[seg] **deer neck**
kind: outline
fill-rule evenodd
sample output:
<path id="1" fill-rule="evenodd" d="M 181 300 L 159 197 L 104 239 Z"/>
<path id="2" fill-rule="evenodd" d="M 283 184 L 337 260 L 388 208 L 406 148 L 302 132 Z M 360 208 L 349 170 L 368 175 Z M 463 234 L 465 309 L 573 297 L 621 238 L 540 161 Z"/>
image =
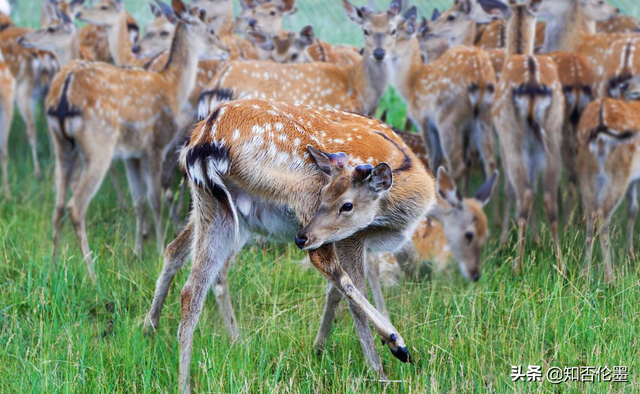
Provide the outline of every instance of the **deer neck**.
<path id="1" fill-rule="evenodd" d="M 556 51 L 575 51 L 584 34 L 592 35 L 596 33 L 596 25 L 595 21 L 588 20 L 585 16 L 582 7 L 578 1 L 573 1 L 565 10 L 554 15 L 547 23 L 545 31 L 544 53 Z"/>
<path id="2" fill-rule="evenodd" d="M 376 108 L 388 84 L 388 73 L 386 60 L 380 62 L 375 60 L 366 48 L 362 56 L 362 60 L 355 65 L 352 70 L 351 77 L 352 89 L 357 92 L 358 98 L 361 108 L 362 114 L 367 115 L 371 114 Z"/>
<path id="3" fill-rule="evenodd" d="M 176 102 L 180 108 L 185 102 L 191 93 L 195 85 L 197 73 L 197 67 L 198 63 L 197 56 L 193 47 L 191 38 L 184 23 L 179 22 L 176 28 L 172 42 L 167 62 L 164 69 L 161 72 L 174 83 L 177 101 Z"/>
<path id="4" fill-rule="evenodd" d="M 512 17 L 507 26 L 507 47 L 506 52 L 507 56 L 520 55 L 533 55 L 534 50 L 535 28 L 535 19 L 527 18 L 525 7 L 517 7 L 515 13 Z"/>
<path id="5" fill-rule="evenodd" d="M 412 93 L 415 89 L 412 82 L 423 67 L 419 44 L 417 37 L 413 37 L 408 44 L 408 49 L 392 55 L 390 68 L 391 70 L 391 83 L 394 88 L 406 102 L 410 102 Z"/>
<path id="6" fill-rule="evenodd" d="M 72 61 L 80 58 L 79 43 L 79 39 L 77 34 L 74 34 L 71 40 L 70 45 L 63 47 L 56 51 L 61 68 L 68 64 Z"/>
<path id="7" fill-rule="evenodd" d="M 452 39 L 449 43 L 450 48 L 461 45 L 466 46 L 474 46 L 475 42 L 476 34 L 476 24 L 474 21 L 470 21 L 468 29 L 467 27 L 465 34 L 459 37 Z"/>
<path id="8" fill-rule="evenodd" d="M 120 13 L 120 17 L 115 25 L 107 27 L 108 43 L 110 52 L 115 64 L 118 65 L 127 65 L 133 63 L 132 46 L 127 25 L 127 16 L 124 10 Z"/>

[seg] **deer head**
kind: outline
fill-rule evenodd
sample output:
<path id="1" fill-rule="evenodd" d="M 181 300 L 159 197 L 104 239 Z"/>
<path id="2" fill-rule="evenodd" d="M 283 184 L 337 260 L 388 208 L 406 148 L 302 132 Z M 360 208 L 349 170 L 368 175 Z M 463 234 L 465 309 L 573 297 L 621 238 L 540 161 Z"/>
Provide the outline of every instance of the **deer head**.
<path id="1" fill-rule="evenodd" d="M 347 164 L 347 156 L 343 153 L 325 153 L 311 146 L 307 146 L 309 152 L 314 159 L 320 171 L 329 177 L 329 183 L 322 189 L 318 211 L 300 232 L 296 235 L 295 242 L 300 249 L 307 250 L 317 249 L 324 244 L 340 241 L 368 227 L 373 223 L 380 211 L 380 202 L 392 186 L 393 182 L 392 170 L 387 163 L 381 163 L 374 167 L 369 164 L 358 165 L 354 169 Z"/>
<path id="2" fill-rule="evenodd" d="M 136 56 L 143 57 L 152 57 L 169 48 L 172 40 L 177 20 L 172 14 L 169 20 L 157 5 L 150 3 L 150 8 L 155 18 L 145 27 L 145 35 L 132 47 L 132 51 Z"/>
<path id="3" fill-rule="evenodd" d="M 52 20 L 48 26 L 26 34 L 18 39 L 18 43 L 27 48 L 34 48 L 46 51 L 59 53 L 62 50 L 72 46 L 77 37 L 77 30 L 70 16 L 63 11 L 57 10 L 57 19 Z"/>
<path id="4" fill-rule="evenodd" d="M 585 15 L 587 19 L 594 21 L 605 21 L 610 19 L 614 17 L 620 13 L 620 9 L 610 4 L 606 1 L 602 0 L 577 0 L 580 4 Z"/>
<path id="5" fill-rule="evenodd" d="M 461 45 L 469 34 L 475 38 L 476 23 L 488 23 L 495 19 L 499 18 L 505 12 L 507 12 L 508 7 L 502 3 L 496 0 L 482 0 L 478 5 L 475 0 L 456 0 L 451 8 L 441 14 L 429 24 L 431 34 L 436 36 L 445 38 L 454 45 Z"/>
<path id="6" fill-rule="evenodd" d="M 200 9 L 204 9 L 210 20 L 209 23 L 214 30 L 219 33 L 226 27 L 225 24 L 231 19 L 233 8 L 233 4 L 231 0 L 191 0 L 191 7 L 196 7 Z"/>
<path id="7" fill-rule="evenodd" d="M 365 45 L 364 50 L 364 56 L 369 56 L 378 62 L 383 61 L 387 53 L 392 49 L 395 42 L 397 30 L 397 26 L 401 18 L 399 16 L 402 7 L 401 0 L 392 0 L 389 9 L 385 12 L 376 14 L 368 6 L 356 7 L 347 0 L 343 0 L 343 5 L 348 17 L 362 28 L 364 36 Z"/>
<path id="8" fill-rule="evenodd" d="M 496 187 L 498 175 L 496 170 L 480 188 L 473 198 L 462 198 L 458 192 L 456 184 L 448 175 L 444 168 L 440 167 L 437 174 L 437 192 L 443 203 L 437 208 L 436 219 L 442 223 L 447 241 L 454 259 L 458 262 L 461 273 L 465 278 L 476 281 L 480 278 L 481 266 L 481 251 L 488 237 L 488 221 L 482 207 L 489 201 Z"/>
<path id="9" fill-rule="evenodd" d="M 242 11 L 238 16 L 234 25 L 234 31 L 243 33 L 247 31 L 251 31 L 260 30 L 272 35 L 278 34 L 281 29 L 284 16 L 296 12 L 295 4 L 295 0 L 241 0 Z"/>
<path id="10" fill-rule="evenodd" d="M 124 11 L 124 5 L 122 0 L 101 0 L 92 7 L 84 9 L 77 14 L 77 18 L 82 21 L 99 26 L 111 27 L 116 25 L 119 21 L 119 19 Z"/>
<path id="11" fill-rule="evenodd" d="M 247 31 L 245 36 L 256 46 L 265 51 L 271 51 L 271 60 L 278 63 L 301 63 L 309 61 L 304 50 L 315 41 L 315 37 L 312 26 L 307 26 L 298 34 L 291 32 L 272 36 L 262 31 Z"/>

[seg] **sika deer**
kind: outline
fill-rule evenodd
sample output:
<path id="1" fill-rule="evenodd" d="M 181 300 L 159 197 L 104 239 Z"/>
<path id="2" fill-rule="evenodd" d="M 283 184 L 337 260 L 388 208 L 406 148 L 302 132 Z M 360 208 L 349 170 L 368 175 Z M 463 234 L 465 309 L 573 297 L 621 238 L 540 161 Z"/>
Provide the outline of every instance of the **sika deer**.
<path id="1" fill-rule="evenodd" d="M 14 79 L 0 52 L 0 165 L 2 169 L 3 187 L 3 192 L 6 200 L 11 198 L 8 176 L 8 139 L 14 113 L 14 99 L 16 84 Z"/>
<path id="2" fill-rule="evenodd" d="M 626 193 L 628 201 L 627 251 L 633 256 L 634 225 L 638 210 L 637 196 L 640 177 L 640 102 L 635 101 L 627 102 L 611 99 L 602 99 L 589 104 L 584 112 L 578 128 L 576 144 L 579 182 L 584 207 L 587 214 L 586 251 L 583 274 L 589 276 L 594 237 L 599 233 L 605 262 L 605 277 L 608 282 L 613 282 L 614 276 L 610 246 L 610 227 L 611 217 Z"/>
<path id="3" fill-rule="evenodd" d="M 469 147 L 471 143 L 477 148 L 484 165 L 485 174 L 488 178 L 496 168 L 493 149 L 493 139 L 490 107 L 494 91 L 495 75 L 489 58 L 485 52 L 476 48 L 461 46 L 453 48 L 446 52 L 437 60 L 429 64 L 423 64 L 417 39 L 415 7 L 411 7 L 398 27 L 398 32 L 390 63 L 392 71 L 392 84 L 407 104 L 407 114 L 420 131 L 429 149 L 429 168 L 438 168 L 443 158 L 450 174 L 457 182 L 470 170 L 467 168 Z"/>
<path id="4" fill-rule="evenodd" d="M 352 66 L 339 66 L 328 63 L 290 64 L 283 65 L 270 62 L 230 62 L 210 84 L 201 98 L 198 111 L 201 118 L 206 116 L 219 102 L 234 99 L 258 98 L 297 104 L 301 103 L 331 107 L 368 115 L 374 112 L 387 85 L 388 73 L 384 60 L 387 53 L 392 47 L 396 28 L 399 3 L 394 0 L 387 12 L 376 14 L 367 7 L 357 8 L 347 1 L 343 0 L 343 4 L 350 18 L 362 27 L 365 37 L 365 48 L 361 61 Z"/>
<path id="5" fill-rule="evenodd" d="M 224 56 L 218 39 L 202 20 L 191 15 L 181 0 L 173 0 L 173 9 L 179 21 L 172 44 L 170 60 L 162 71 L 156 73 L 139 69 L 126 69 L 99 63 L 87 63 L 71 64 L 56 76 L 46 102 L 47 114 L 56 154 L 56 206 L 54 216 L 54 239 L 53 258 L 55 262 L 67 191 L 74 171 L 81 171 L 73 185 L 73 194 L 68 206 L 78 241 L 91 276 L 95 276 L 85 228 L 85 218 L 88 205 L 99 186 L 113 158 L 119 156 L 124 158 L 137 217 L 135 252 L 142 254 L 142 242 L 143 200 L 146 193 L 152 209 L 156 228 L 158 248 L 162 249 L 160 182 L 162 163 L 166 148 L 176 137 L 177 124 L 176 119 L 194 84 L 198 57 Z"/>
<path id="6" fill-rule="evenodd" d="M 365 250 L 395 249 L 413 232 L 420 219 L 435 205 L 435 180 L 391 129 L 375 120 L 336 110 L 310 106 L 299 106 L 256 100 L 243 100 L 220 105 L 200 124 L 196 125 L 188 143 L 182 151 L 180 162 L 188 177 L 193 198 L 193 208 L 188 226 L 168 248 L 163 270 L 158 281 L 153 305 L 147 321 L 147 328 L 155 327 L 168 287 L 176 272 L 186 261 L 189 248 L 194 253 L 191 273 L 181 293 L 182 315 L 178 336 L 180 344 L 180 390 L 189 391 L 188 381 L 193 335 L 208 289 L 254 232 L 282 241 L 291 240 L 300 227 L 304 226 L 295 237 L 296 246 L 308 251 L 313 265 L 333 284 L 327 296 L 328 308 L 332 308 L 345 294 L 353 315 L 364 352 L 372 368 L 386 379 L 367 322 L 371 322 L 396 357 L 405 362 L 410 358 L 403 339 L 389 321 L 371 306 L 364 295 L 366 291 L 364 272 Z M 313 146 L 326 150 L 341 150 L 346 153 L 328 154 Z M 350 138 L 360 143 L 345 143 Z"/>
<path id="7" fill-rule="evenodd" d="M 506 240 L 511 206 L 512 194 L 515 193 L 518 225 L 518 255 L 514 265 L 514 271 L 518 272 L 524 260 L 524 252 L 527 223 L 531 215 L 537 191 L 538 178 L 541 171 L 544 176 L 544 203 L 552 235 L 554 239 L 559 270 L 563 269 L 559 235 L 557 196 L 561 171 L 560 151 L 562 136 L 562 126 L 565 103 L 556 65 L 551 58 L 540 56 L 533 56 L 533 49 L 536 14 L 542 0 L 530 0 L 526 3 L 518 4 L 511 0 L 512 15 L 507 24 L 507 60 L 496 93 L 493 109 L 494 122 L 500 142 L 502 161 L 507 175 L 505 179 L 507 192 L 502 238 Z"/>

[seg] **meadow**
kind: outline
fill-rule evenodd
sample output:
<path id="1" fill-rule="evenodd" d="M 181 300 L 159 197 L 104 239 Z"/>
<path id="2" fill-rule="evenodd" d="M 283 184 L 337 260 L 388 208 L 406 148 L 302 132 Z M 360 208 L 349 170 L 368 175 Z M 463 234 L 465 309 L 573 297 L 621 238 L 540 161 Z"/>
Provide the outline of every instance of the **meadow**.
<path id="1" fill-rule="evenodd" d="M 511 272 L 515 253 L 515 230 L 507 247 L 499 247 L 497 226 L 484 250 L 482 276 L 478 283 L 465 282 L 455 268 L 420 280 L 407 279 L 384 291 L 392 321 L 401 332 L 414 359 L 414 364 L 401 364 L 378 341 L 378 350 L 390 383 L 381 384 L 367 366 L 348 310 L 340 313 L 323 354 L 316 355 L 311 348 L 324 306 L 325 279 L 316 271 L 302 268 L 295 262 L 304 256 L 292 245 L 257 245 L 246 248 L 229 272 L 232 300 L 243 335 L 242 341 L 231 342 L 212 296 L 208 297 L 195 334 L 191 375 L 193 392 L 232 393 L 394 393 L 487 392 L 640 393 L 640 265 L 637 258 L 627 258 L 625 251 L 625 207 L 621 207 L 615 216 L 612 237 L 616 281 L 611 286 L 605 283 L 598 245 L 591 278 L 579 277 L 584 250 L 584 226 L 577 220 L 562 230 L 563 250 L 568 268 L 566 275 L 557 272 L 548 228 L 541 222 L 541 241 L 528 243 L 525 263 L 518 277 Z M 105 182 L 88 210 L 88 233 L 98 279 L 94 284 L 88 277 L 70 223 L 66 221 L 56 270 L 51 266 L 51 220 L 53 209 L 53 157 L 43 116 L 39 113 L 39 151 L 44 172 L 42 179 L 35 179 L 23 122 L 16 113 L 10 139 L 10 178 L 13 200 L 0 199 L 0 393 L 31 393 L 176 392 L 178 373 L 178 343 L 176 335 L 180 316 L 180 290 L 188 275 L 188 268 L 178 274 L 168 296 L 158 330 L 153 336 L 144 336 L 142 326 L 163 261 L 152 239 L 145 244 L 144 258 L 133 254 L 135 223 L 133 206 L 119 207 L 111 182 Z M 548 382 L 543 375 L 550 367 L 628 366 L 628 382 Z M 398 126 L 404 123 L 404 103 L 390 90 L 380 106 Z M 540 382 L 511 381 L 512 366 L 542 366 L 543 378 Z M 39 18 L 39 1 L 21 0 L 18 9 L 20 24 L 34 26 Z M 146 15 L 146 3 L 124 0 L 137 16 Z M 163 223 L 166 243 L 177 234 L 167 217 Z M 296 17 L 306 16 L 305 4 L 319 8 L 322 2 L 307 1 Z M 127 184 L 121 163 L 118 167 L 121 184 Z M 638 250 L 640 232 L 637 224 L 634 236 Z M 357 26 L 344 27 L 357 37 Z M 473 183 L 479 185 L 481 177 L 477 173 Z"/>

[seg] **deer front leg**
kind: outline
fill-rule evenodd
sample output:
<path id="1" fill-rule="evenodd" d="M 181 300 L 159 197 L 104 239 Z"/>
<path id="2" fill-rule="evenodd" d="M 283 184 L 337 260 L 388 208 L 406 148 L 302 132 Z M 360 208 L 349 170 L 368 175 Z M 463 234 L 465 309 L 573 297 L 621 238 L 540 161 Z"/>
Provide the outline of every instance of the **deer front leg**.
<path id="1" fill-rule="evenodd" d="M 605 216 L 602 228 L 600 237 L 602 253 L 603 253 L 605 262 L 605 281 L 610 284 L 614 283 L 615 277 L 614 272 L 612 264 L 612 260 L 610 246 L 610 223 L 611 215 L 610 213 Z"/>
<path id="2" fill-rule="evenodd" d="M 379 253 L 369 253 L 367 256 L 366 272 L 369 283 L 376 308 L 386 317 L 389 318 L 389 315 L 382 291 L 380 280 L 380 263 L 383 256 Z"/>
<path id="3" fill-rule="evenodd" d="M 121 208 L 126 208 L 127 205 L 122 188 L 118 179 L 117 172 L 115 167 L 115 163 L 113 163 L 109 170 L 109 174 L 112 181 L 113 186 L 117 196 L 118 204 Z"/>
<path id="4" fill-rule="evenodd" d="M 581 276 L 588 278 L 590 273 L 590 268 L 593 250 L 595 233 L 594 234 L 594 230 L 597 220 L 597 216 L 595 216 L 590 212 L 588 211 L 586 221 L 586 228 L 585 253 L 584 264 Z"/>
<path id="5" fill-rule="evenodd" d="M 544 204 L 547 218 L 555 245 L 556 253 L 557 266 L 560 272 L 564 272 L 564 266 L 559 231 L 559 220 L 558 197 L 560 178 L 560 173 L 561 165 L 559 157 L 550 155 L 545 171 L 544 182 Z"/>
<path id="6" fill-rule="evenodd" d="M 161 273 L 156 282 L 156 287 L 152 304 L 145 321 L 144 332 L 148 334 L 157 329 L 162 308 L 171 284 L 176 274 L 184 265 L 189 258 L 194 228 L 194 225 L 190 220 L 183 230 L 167 247 L 165 251 L 163 267 Z"/>
<path id="7" fill-rule="evenodd" d="M 158 253 L 161 254 L 164 248 L 164 243 L 161 218 L 162 206 L 162 198 L 161 179 L 162 175 L 161 170 L 162 167 L 161 152 L 157 151 L 158 152 L 151 152 L 149 156 L 144 159 L 143 164 L 143 173 L 147 192 L 147 196 L 152 212 L 155 228 Z"/>
<path id="8" fill-rule="evenodd" d="M 389 347 L 395 357 L 404 362 L 410 362 L 410 357 L 403 339 L 395 328 L 388 319 L 375 309 L 355 286 L 351 279 L 343 269 L 339 263 L 333 245 L 324 245 L 308 254 L 313 265 L 324 275 L 329 279 L 336 288 L 346 296 L 351 305 L 361 309 L 365 316 L 373 325 L 375 329 Z"/>

